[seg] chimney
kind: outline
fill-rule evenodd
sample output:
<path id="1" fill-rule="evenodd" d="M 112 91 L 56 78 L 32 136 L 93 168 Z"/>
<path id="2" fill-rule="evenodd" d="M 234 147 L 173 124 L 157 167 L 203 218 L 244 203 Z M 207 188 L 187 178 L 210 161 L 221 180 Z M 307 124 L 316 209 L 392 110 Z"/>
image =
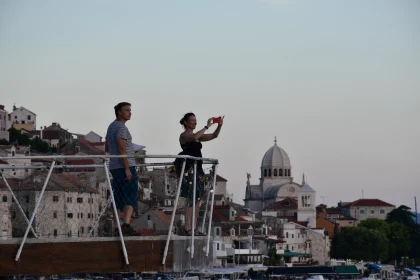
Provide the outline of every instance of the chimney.
<path id="1" fill-rule="evenodd" d="M 0 110 L 4 110 L 4 105 L 0 105 Z"/>
<path id="2" fill-rule="evenodd" d="M 41 125 L 40 130 L 40 139 L 43 139 L 43 129 Z"/>
<path id="3" fill-rule="evenodd" d="M 53 122 L 52 125 L 55 126 L 58 124 L 55 122 Z"/>

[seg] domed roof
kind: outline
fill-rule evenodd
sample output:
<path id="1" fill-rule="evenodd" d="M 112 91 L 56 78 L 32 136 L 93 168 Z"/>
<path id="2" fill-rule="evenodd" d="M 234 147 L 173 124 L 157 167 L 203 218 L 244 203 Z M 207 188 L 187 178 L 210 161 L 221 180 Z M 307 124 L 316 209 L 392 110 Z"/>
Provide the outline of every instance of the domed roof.
<path id="1" fill-rule="evenodd" d="M 261 166 L 264 167 L 276 167 L 291 168 L 291 165 L 289 157 L 285 151 L 277 145 L 277 141 L 275 139 L 275 142 L 273 146 L 267 150 L 262 160 L 262 162 Z"/>

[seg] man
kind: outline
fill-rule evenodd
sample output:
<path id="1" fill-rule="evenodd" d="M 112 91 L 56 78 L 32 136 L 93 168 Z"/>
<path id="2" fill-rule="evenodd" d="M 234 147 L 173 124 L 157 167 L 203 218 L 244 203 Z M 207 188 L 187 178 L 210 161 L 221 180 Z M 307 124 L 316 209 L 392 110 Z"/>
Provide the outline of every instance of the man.
<path id="1" fill-rule="evenodd" d="M 121 226 L 123 235 L 134 236 L 139 234 L 131 227 L 130 223 L 134 208 L 137 208 L 138 192 L 138 177 L 135 168 L 135 160 L 132 156 L 125 158 L 110 158 L 109 168 L 113 179 L 113 190 L 116 206 L 118 210 L 124 212 L 124 222 Z M 131 134 L 125 124 L 129 120 L 131 119 L 131 104 L 126 102 L 121 102 L 114 107 L 115 110 L 116 120 L 111 123 L 108 128 L 106 137 L 105 150 L 111 155 L 121 155 L 134 156 L 135 152 L 133 146 Z"/>

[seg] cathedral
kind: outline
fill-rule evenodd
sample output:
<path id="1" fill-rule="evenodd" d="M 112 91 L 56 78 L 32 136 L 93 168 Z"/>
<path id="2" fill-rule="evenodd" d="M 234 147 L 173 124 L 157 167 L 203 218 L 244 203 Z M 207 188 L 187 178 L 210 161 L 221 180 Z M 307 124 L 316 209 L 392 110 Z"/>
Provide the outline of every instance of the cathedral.
<path id="1" fill-rule="evenodd" d="M 275 138 L 274 145 L 267 150 L 262 159 L 260 171 L 259 185 L 251 185 L 249 178 L 251 174 L 248 174 L 248 178 L 245 197 L 245 209 L 254 213 L 262 211 L 272 203 L 281 201 L 287 198 L 291 198 L 295 200 L 298 206 L 296 210 L 297 220 L 303 222 L 308 222 L 308 227 L 313 228 L 316 226 L 316 192 L 305 181 L 304 174 L 301 184 L 294 182 L 292 175 L 292 168 L 290 158 L 284 150 L 278 146 Z"/>

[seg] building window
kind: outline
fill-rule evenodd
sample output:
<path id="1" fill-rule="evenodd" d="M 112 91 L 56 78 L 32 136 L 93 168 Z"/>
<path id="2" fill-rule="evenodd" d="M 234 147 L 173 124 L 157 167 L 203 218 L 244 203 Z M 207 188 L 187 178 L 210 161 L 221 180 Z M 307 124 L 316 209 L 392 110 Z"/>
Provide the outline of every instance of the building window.
<path id="1" fill-rule="evenodd" d="M 286 232 L 286 238 L 289 238 L 289 234 L 290 233 Z"/>
<path id="2" fill-rule="evenodd" d="M 267 169 L 264 169 L 264 177 L 267 177 Z"/>
<path id="3" fill-rule="evenodd" d="M 57 237 L 58 234 L 56 229 L 54 229 L 54 234 L 53 232 L 54 237 Z"/>
<path id="4" fill-rule="evenodd" d="M 84 219 L 83 218 L 83 213 L 80 213 L 80 218 Z M 83 233 L 83 232 L 82 231 L 82 233 Z"/>
<path id="5" fill-rule="evenodd" d="M 90 217 L 90 213 L 88 213 L 88 220 Z"/>
<path id="6" fill-rule="evenodd" d="M 57 216 L 57 212 L 54 212 L 53 214 L 53 218 L 55 218 L 56 220 Z"/>
<path id="7" fill-rule="evenodd" d="M 365 211 L 364 210 L 360 210 L 360 214 L 365 214 Z"/>
<path id="8" fill-rule="evenodd" d="M 294 238 L 294 234 L 292 234 L 292 238 Z"/>
<path id="9" fill-rule="evenodd" d="M 380 214 L 385 214 L 385 210 L 381 209 L 380 212 Z"/>
<path id="10" fill-rule="evenodd" d="M 276 176 L 277 176 L 277 169 L 274 169 L 273 171 L 273 175 Z"/>
<path id="11" fill-rule="evenodd" d="M 69 238 L 72 237 L 72 231 L 70 231 L 69 230 L 68 235 Z"/>
<path id="12" fill-rule="evenodd" d="M 220 228 L 216 228 L 216 236 L 220 236 Z"/>
<path id="13" fill-rule="evenodd" d="M 4 195 L 2 198 L 2 202 L 7 202 L 8 200 L 7 196 Z"/>
<path id="14" fill-rule="evenodd" d="M 12 151 L 12 156 L 15 156 L 16 152 L 14 151 Z"/>
<path id="15" fill-rule="evenodd" d="M 219 243 L 215 243 L 217 244 L 217 249 L 219 252 L 220 248 L 220 244 Z"/>
<path id="16" fill-rule="evenodd" d="M 230 232 L 231 236 L 235 236 L 235 229 L 232 228 Z"/>
<path id="17" fill-rule="evenodd" d="M 81 227 L 81 232 L 83 235 L 84 231 L 84 227 Z"/>
<path id="18" fill-rule="evenodd" d="M 67 216 L 69 218 L 73 218 L 73 214 L 72 213 L 68 213 Z"/>
<path id="19" fill-rule="evenodd" d="M 57 196 L 53 196 L 53 202 L 58 202 L 59 201 L 59 197 Z"/>
<path id="20" fill-rule="evenodd" d="M 27 118 L 27 120 L 31 120 L 31 115 L 28 115 Z"/>
<path id="21" fill-rule="evenodd" d="M 268 169 L 268 176 L 271 177 L 271 169 Z"/>
<path id="22" fill-rule="evenodd" d="M 248 231 L 248 235 L 253 235 L 253 230 L 254 229 L 250 228 L 246 231 Z"/>
<path id="23" fill-rule="evenodd" d="M 83 203 L 83 198 L 77 198 L 77 203 Z"/>
<path id="24" fill-rule="evenodd" d="M 283 176 L 283 169 L 279 169 L 279 176 Z"/>
<path id="25" fill-rule="evenodd" d="M 374 210 L 370 210 L 370 213 L 373 214 L 374 214 Z"/>

